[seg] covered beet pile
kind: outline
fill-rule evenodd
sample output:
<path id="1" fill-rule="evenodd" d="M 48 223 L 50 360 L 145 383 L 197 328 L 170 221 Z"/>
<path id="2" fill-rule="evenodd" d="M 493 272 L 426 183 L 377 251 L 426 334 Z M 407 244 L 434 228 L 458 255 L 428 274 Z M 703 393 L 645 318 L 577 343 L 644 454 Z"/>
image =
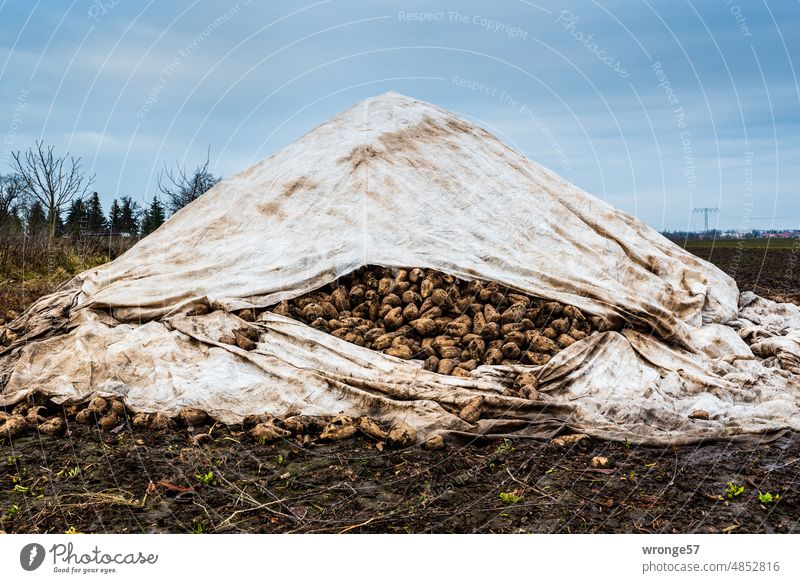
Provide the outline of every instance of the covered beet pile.
<path id="1" fill-rule="evenodd" d="M 606 329 L 602 318 L 592 316 L 588 318 L 576 307 L 516 293 L 494 282 L 466 281 L 435 270 L 415 268 L 395 269 L 367 265 L 318 290 L 281 303 L 271 310 L 275 313 L 294 318 L 341 339 L 403 359 L 423 359 L 426 370 L 457 376 L 467 376 L 479 365 L 544 365 L 558 352 L 595 331 Z"/>
<path id="2" fill-rule="evenodd" d="M 14 407 L 39 392 L 59 402 L 88 402 L 95 396 L 122 401 L 132 414 L 177 416 L 186 409 L 202 411 L 217 421 L 236 423 L 252 415 L 279 418 L 371 419 L 383 427 L 411 427 L 418 439 L 509 435 L 547 437 L 566 431 L 652 444 L 690 443 L 705 439 L 757 437 L 800 425 L 800 309 L 740 292 L 733 280 L 717 268 L 683 250 L 640 221 L 585 192 L 522 155 L 480 127 L 430 104 L 392 93 L 364 100 L 327 121 L 284 149 L 216 185 L 114 261 L 78 275 L 0 329 L 0 407 Z"/>

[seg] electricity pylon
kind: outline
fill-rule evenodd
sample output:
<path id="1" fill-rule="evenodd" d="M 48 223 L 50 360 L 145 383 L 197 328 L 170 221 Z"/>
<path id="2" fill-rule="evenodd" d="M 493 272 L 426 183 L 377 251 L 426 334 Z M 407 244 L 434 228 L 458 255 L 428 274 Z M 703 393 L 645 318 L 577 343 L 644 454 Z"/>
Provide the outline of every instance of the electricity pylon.
<path id="1" fill-rule="evenodd" d="M 694 209 L 694 213 L 704 213 L 705 232 L 709 232 L 709 213 L 719 213 L 719 209 L 715 207 L 699 207 Z"/>

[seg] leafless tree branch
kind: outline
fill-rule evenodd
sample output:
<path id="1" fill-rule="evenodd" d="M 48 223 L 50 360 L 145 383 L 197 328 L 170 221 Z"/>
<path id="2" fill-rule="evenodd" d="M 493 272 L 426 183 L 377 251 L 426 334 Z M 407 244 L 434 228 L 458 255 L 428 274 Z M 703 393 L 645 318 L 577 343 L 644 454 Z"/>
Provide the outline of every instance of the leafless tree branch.
<path id="1" fill-rule="evenodd" d="M 36 141 L 36 148 L 29 148 L 25 153 L 18 151 L 12 153 L 14 169 L 21 179 L 25 192 L 37 199 L 48 212 L 50 238 L 54 236 L 58 217 L 62 210 L 75 198 L 82 199 L 95 179 L 94 175 L 89 177 L 80 169 L 80 158 L 54 155 L 54 146 L 45 147 L 42 141 Z"/>
<path id="2" fill-rule="evenodd" d="M 213 175 L 209 170 L 210 162 L 209 158 L 210 150 L 206 160 L 191 173 L 187 172 L 186 168 L 178 165 L 173 169 L 167 168 L 166 164 L 158 176 L 158 189 L 166 198 L 169 209 L 172 213 L 176 212 L 199 197 L 219 182 L 221 177 Z"/>
<path id="3" fill-rule="evenodd" d="M 22 202 L 25 188 L 21 179 L 18 175 L 14 174 L 8 175 L 0 175 L 0 222 L 3 222 L 14 210 L 17 205 Z"/>

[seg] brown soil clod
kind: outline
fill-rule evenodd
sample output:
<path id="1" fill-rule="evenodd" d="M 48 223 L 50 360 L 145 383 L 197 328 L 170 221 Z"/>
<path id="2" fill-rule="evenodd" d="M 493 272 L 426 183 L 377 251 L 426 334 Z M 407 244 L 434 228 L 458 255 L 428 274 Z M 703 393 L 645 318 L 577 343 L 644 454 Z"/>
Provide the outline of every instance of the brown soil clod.
<path id="1" fill-rule="evenodd" d="M 212 442 L 213 440 L 212 436 L 207 433 L 197 433 L 189 437 L 190 444 L 194 446 L 199 446 L 206 445 Z"/>

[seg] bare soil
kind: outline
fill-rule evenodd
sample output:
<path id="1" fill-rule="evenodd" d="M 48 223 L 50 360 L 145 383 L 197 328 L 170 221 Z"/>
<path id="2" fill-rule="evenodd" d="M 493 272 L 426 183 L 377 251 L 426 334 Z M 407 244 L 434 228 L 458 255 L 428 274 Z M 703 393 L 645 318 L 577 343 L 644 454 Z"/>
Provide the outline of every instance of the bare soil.
<path id="1" fill-rule="evenodd" d="M 693 240 L 676 242 L 694 254 L 713 263 L 733 278 L 737 283 L 741 291 L 753 291 L 759 295 L 775 300 L 800 304 L 800 239 L 744 239 L 742 240 Z"/>
<path id="2" fill-rule="evenodd" d="M 790 433 L 769 444 L 745 445 L 716 443 L 673 450 L 632 446 L 586 439 L 565 448 L 524 439 L 427 451 L 419 447 L 379 452 L 367 438 L 302 447 L 290 440 L 262 446 L 234 427 L 202 428 L 214 438 L 207 445 L 192 445 L 187 429 L 159 433 L 126 428 L 115 435 L 92 426 L 71 424 L 69 437 L 55 438 L 33 435 L 16 440 L 0 462 L 0 500 L 4 513 L 1 527 L 8 532 L 210 532 L 329 533 L 353 532 L 564 533 L 611 532 L 657 533 L 684 532 L 800 532 L 797 472 L 800 462 L 800 437 Z M 591 468 L 594 456 L 608 457 L 607 468 Z M 767 504 L 758 498 L 768 492 L 779 500 Z"/>

